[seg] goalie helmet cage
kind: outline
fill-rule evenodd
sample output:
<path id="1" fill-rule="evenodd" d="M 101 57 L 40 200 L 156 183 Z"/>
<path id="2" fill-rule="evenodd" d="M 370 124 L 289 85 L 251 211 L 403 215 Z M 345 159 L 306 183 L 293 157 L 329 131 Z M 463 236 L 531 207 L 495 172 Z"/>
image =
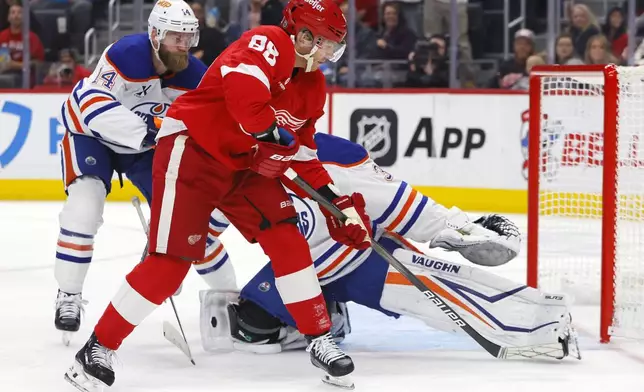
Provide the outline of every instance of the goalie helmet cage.
<path id="1" fill-rule="evenodd" d="M 644 67 L 622 67 L 612 65 L 535 66 L 530 75 L 528 165 L 528 285 L 550 291 L 571 293 L 580 303 L 600 303 L 600 340 L 606 344 L 612 336 L 644 339 L 644 184 L 644 138 Z"/>

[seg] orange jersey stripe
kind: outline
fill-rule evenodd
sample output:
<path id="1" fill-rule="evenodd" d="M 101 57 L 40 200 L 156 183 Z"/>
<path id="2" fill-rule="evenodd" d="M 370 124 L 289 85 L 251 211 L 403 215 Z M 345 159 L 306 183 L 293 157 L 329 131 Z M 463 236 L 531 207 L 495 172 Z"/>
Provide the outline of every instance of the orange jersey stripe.
<path id="1" fill-rule="evenodd" d="M 425 276 L 421 275 L 416 275 L 428 288 L 443 299 L 451 302 L 469 313 L 494 330 L 495 328 L 479 315 L 470 307 L 435 283 Z M 401 274 L 396 272 L 392 272 L 387 275 L 385 284 L 402 285 L 413 285 Z"/>
<path id="2" fill-rule="evenodd" d="M 209 228 L 208 231 L 209 234 L 215 237 L 218 237 L 221 233 L 214 230 L 215 229 Z"/>
<path id="3" fill-rule="evenodd" d="M 334 268 L 342 262 L 353 249 L 348 247 L 340 254 L 340 256 L 328 266 L 323 270 L 317 274 L 319 278 L 323 276 Z"/>
<path id="4" fill-rule="evenodd" d="M 396 227 L 404 218 L 408 212 L 418 192 L 413 188 L 401 211 L 395 219 L 385 230 L 389 231 L 393 231 Z"/>
<path id="5" fill-rule="evenodd" d="M 386 235 L 394 238 L 398 241 L 403 245 L 413 251 L 419 253 L 423 253 L 411 243 L 408 241 L 403 237 L 397 233 L 393 232 L 387 232 Z"/>
<path id="6" fill-rule="evenodd" d="M 67 242 L 66 242 L 59 240 L 56 245 L 66 248 L 79 251 L 89 251 L 93 250 L 93 245 L 80 245 Z"/>
<path id="7" fill-rule="evenodd" d="M 67 101 L 67 108 L 70 116 L 74 124 L 76 131 L 85 133 L 85 132 L 82 127 L 78 118 L 72 109 L 71 103 L 69 99 Z"/>
<path id="8" fill-rule="evenodd" d="M 84 113 L 85 109 L 95 103 L 106 101 L 112 101 L 112 99 L 108 97 L 104 97 L 100 96 L 99 97 L 95 97 L 91 99 L 81 106 L 80 111 Z"/>
<path id="9" fill-rule="evenodd" d="M 76 174 L 74 171 L 73 166 L 72 159 L 74 159 L 71 152 L 71 148 L 69 140 L 70 137 L 68 132 L 66 132 L 62 140 L 62 148 L 64 157 L 65 185 L 67 186 L 71 184 L 76 178 Z"/>
<path id="10" fill-rule="evenodd" d="M 194 262 L 195 265 L 199 265 L 207 263 L 211 261 L 220 254 L 223 250 L 223 244 L 220 244 L 213 253 L 212 253 L 208 256 L 202 260 Z"/>

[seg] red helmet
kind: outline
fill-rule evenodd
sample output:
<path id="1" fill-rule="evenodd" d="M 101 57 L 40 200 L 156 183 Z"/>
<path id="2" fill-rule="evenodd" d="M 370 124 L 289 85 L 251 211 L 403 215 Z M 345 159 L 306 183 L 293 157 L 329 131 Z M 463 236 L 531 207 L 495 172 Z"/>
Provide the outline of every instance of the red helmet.
<path id="1" fill-rule="evenodd" d="M 295 35 L 303 29 L 307 29 L 312 33 L 314 37 L 321 37 L 337 43 L 342 43 L 346 35 L 347 29 L 347 25 L 345 17 L 336 2 L 332 0 L 290 0 L 284 9 L 283 14 L 282 26 L 290 35 Z"/>

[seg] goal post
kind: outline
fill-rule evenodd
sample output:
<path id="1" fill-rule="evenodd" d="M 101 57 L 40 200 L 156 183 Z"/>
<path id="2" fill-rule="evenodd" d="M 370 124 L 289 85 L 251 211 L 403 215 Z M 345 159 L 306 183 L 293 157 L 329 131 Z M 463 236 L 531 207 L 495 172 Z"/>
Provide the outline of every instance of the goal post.
<path id="1" fill-rule="evenodd" d="M 583 303 L 600 303 L 600 340 L 607 343 L 612 335 L 644 339 L 644 149 L 641 145 L 644 141 L 644 67 L 621 67 L 613 65 L 537 66 L 532 69 L 530 80 L 528 195 L 528 285 L 548 290 L 569 292 Z"/>

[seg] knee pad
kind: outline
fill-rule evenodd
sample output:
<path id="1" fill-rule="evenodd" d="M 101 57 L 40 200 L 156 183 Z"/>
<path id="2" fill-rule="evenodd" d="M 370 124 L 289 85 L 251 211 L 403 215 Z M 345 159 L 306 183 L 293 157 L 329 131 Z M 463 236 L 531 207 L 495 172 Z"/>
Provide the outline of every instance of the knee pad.
<path id="1" fill-rule="evenodd" d="M 63 208 L 59 216 L 60 226 L 65 229 L 89 235 L 95 235 L 103 222 L 103 215 L 105 200 L 107 194 L 104 183 L 96 177 L 82 176 L 75 180 L 68 188 L 68 196 Z"/>

